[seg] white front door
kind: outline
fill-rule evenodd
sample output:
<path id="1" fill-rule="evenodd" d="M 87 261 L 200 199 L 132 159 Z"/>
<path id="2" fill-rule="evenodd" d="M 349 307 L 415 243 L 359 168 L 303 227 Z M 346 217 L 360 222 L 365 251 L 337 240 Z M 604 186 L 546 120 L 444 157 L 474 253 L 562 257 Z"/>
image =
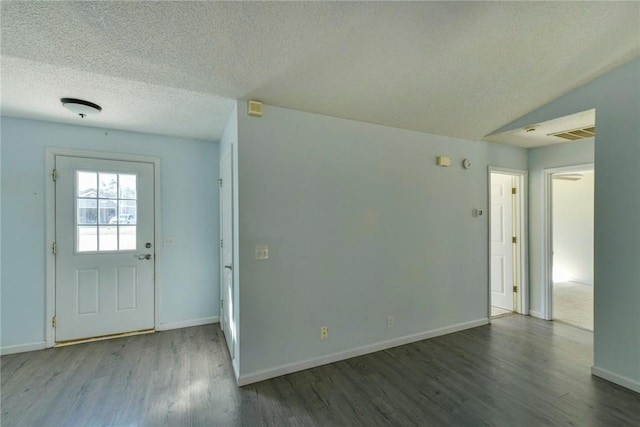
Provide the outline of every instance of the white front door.
<path id="1" fill-rule="evenodd" d="M 513 229 L 513 197 L 512 192 L 514 176 L 505 174 L 491 173 L 491 209 L 490 228 L 491 250 L 491 305 L 507 310 L 514 310 L 514 295 L 513 291 L 514 279 L 514 245 L 512 240 L 515 235 Z"/>
<path id="2" fill-rule="evenodd" d="M 221 229 L 222 243 L 221 266 L 221 308 L 222 328 L 232 359 L 234 355 L 235 328 L 234 321 L 234 276 L 233 253 L 233 185 L 232 162 L 232 150 L 229 150 L 227 154 L 222 158 L 220 166 L 221 182 L 220 205 L 221 203 Z"/>
<path id="3" fill-rule="evenodd" d="M 76 157 L 56 156 L 55 223 L 56 244 L 55 313 L 56 319 L 55 342 L 62 342 L 150 329 L 154 328 L 154 165 L 149 163 L 105 160 Z"/>

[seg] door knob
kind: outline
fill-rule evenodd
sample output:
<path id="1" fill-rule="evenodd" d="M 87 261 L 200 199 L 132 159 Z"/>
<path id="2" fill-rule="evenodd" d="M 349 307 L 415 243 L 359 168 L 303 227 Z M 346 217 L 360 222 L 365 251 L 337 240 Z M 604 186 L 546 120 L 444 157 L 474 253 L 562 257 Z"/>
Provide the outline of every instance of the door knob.
<path id="1" fill-rule="evenodd" d="M 137 255 L 133 255 L 139 260 L 150 260 L 152 256 L 152 254 L 139 254 Z"/>
<path id="2" fill-rule="evenodd" d="M 232 270 L 232 265 L 225 265 L 224 268 Z"/>

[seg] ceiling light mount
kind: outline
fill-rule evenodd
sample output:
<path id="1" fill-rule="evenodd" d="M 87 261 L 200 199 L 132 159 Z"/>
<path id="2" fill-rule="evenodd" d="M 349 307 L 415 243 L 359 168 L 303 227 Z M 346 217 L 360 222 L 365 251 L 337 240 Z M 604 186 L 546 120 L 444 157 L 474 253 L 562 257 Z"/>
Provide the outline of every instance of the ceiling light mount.
<path id="1" fill-rule="evenodd" d="M 79 115 L 81 118 L 85 118 L 87 115 L 96 114 L 100 113 L 103 108 L 98 105 L 88 101 L 72 98 L 61 98 L 60 100 L 63 106 L 72 112 Z"/>

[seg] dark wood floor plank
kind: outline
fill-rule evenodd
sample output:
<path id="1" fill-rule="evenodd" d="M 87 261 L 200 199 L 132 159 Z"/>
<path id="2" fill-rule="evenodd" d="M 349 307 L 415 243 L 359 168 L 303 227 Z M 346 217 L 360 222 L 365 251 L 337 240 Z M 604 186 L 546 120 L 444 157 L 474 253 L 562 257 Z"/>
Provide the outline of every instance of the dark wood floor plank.
<path id="1" fill-rule="evenodd" d="M 1 423 L 3 427 L 26 426 L 310 426 L 547 426 L 640 426 L 640 394 L 591 376 L 593 336 L 590 332 L 559 323 L 518 316 L 508 316 L 494 320 L 492 324 L 315 368 L 240 388 L 236 386 L 224 338 L 216 324 L 6 356 L 1 357 Z"/>
<path id="2" fill-rule="evenodd" d="M 416 346 L 404 346 L 383 352 L 391 361 L 385 364 L 389 367 L 380 372 L 390 381 L 398 382 L 398 378 L 402 378 L 405 389 L 411 391 L 411 394 L 420 398 L 416 403 L 417 408 L 428 408 L 428 412 L 424 415 L 428 421 L 433 418 L 434 425 L 459 425 L 467 422 L 472 413 L 486 413 L 487 409 L 479 400 L 475 399 L 468 389 L 455 378 L 456 374 L 438 363 L 435 357 L 436 351 L 435 346 L 430 346 L 422 351 Z M 475 415 L 475 422 L 479 424 L 487 422 Z"/>

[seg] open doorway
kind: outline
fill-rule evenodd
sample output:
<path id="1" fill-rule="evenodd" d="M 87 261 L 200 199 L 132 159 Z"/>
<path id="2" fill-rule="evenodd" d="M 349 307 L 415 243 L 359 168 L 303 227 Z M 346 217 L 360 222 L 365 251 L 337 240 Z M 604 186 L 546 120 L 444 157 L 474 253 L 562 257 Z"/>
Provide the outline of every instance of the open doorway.
<path id="1" fill-rule="evenodd" d="M 554 173 L 576 173 L 589 169 L 593 170 L 595 134 L 595 124 L 596 112 L 594 108 L 565 116 L 533 124 L 484 137 L 485 141 L 517 145 L 528 150 L 527 162 L 531 179 L 530 185 L 531 207 L 531 230 L 527 232 L 531 243 L 531 257 L 523 265 L 530 265 L 530 289 L 523 285 L 523 294 L 529 290 L 531 297 L 523 304 L 523 310 L 532 315 L 549 321 L 554 318 L 552 308 L 553 290 L 552 202 L 551 198 Z M 523 251 L 528 246 L 523 243 Z M 568 167 L 573 164 L 578 166 Z"/>
<path id="2" fill-rule="evenodd" d="M 526 314 L 526 296 L 525 248 L 525 204 L 526 172 L 493 168 L 489 168 L 489 198 L 490 268 L 490 316 L 493 318 L 511 314 L 515 312 Z"/>
<path id="3" fill-rule="evenodd" d="M 222 157 L 220 161 L 220 177 L 219 181 L 220 189 L 220 233 L 221 237 L 220 270 L 221 277 L 220 282 L 220 325 L 226 341 L 231 358 L 235 359 L 236 336 L 235 317 L 235 304 L 234 267 L 234 232 L 233 209 L 233 152 L 230 148 Z"/>
<path id="4" fill-rule="evenodd" d="M 552 319 L 562 321 L 584 329 L 593 330 L 594 281 L 593 276 L 594 182 L 594 170 L 592 165 L 554 170 L 551 174 L 551 225 L 552 259 L 552 305 L 551 309 Z"/>

